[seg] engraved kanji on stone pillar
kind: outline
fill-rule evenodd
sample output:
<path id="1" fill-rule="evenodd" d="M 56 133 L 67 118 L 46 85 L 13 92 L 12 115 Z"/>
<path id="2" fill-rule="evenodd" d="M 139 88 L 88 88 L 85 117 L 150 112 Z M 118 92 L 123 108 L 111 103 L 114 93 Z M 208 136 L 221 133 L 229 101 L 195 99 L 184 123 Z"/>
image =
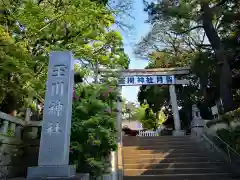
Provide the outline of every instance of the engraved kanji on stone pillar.
<path id="1" fill-rule="evenodd" d="M 71 52 L 51 52 L 50 57 L 48 69 L 48 77 L 46 85 L 46 90 L 44 106 L 43 121 L 40 144 L 38 163 L 38 167 L 32 167 L 28 169 L 28 178 L 43 178 L 54 177 L 58 178 L 63 177 L 72 177 L 75 173 L 74 167 L 69 165 L 69 158 L 70 138 L 71 126 L 72 104 L 72 100 L 74 81 L 74 62 Z"/>

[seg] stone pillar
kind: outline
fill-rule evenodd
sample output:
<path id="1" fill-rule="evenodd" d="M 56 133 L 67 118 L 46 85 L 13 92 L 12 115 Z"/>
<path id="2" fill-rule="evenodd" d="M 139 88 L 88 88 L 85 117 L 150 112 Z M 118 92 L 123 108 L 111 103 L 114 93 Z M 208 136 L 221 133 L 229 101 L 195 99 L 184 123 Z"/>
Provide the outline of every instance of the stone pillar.
<path id="1" fill-rule="evenodd" d="M 117 169 L 116 157 L 117 159 L 116 153 L 117 152 L 113 151 L 111 153 L 111 168 L 112 180 L 117 180 L 117 174 L 116 167 Z"/>
<path id="2" fill-rule="evenodd" d="M 197 105 L 193 104 L 195 105 L 192 105 L 192 114 L 191 129 L 191 135 L 197 136 L 203 133 L 204 128 L 205 124 L 206 123 L 202 120 L 202 116 L 201 118 L 199 107 L 198 109 Z"/>
<path id="3" fill-rule="evenodd" d="M 116 157 L 117 163 L 117 178 L 118 180 L 122 180 L 123 178 L 123 165 L 122 148 L 122 97 L 121 99 L 122 88 L 120 85 L 118 89 L 119 95 L 119 99 L 117 103 L 117 159 Z"/>
<path id="4" fill-rule="evenodd" d="M 5 135 L 8 133 L 9 125 L 9 121 L 5 120 L 3 120 L 3 124 L 1 128 L 1 133 Z"/>
<path id="5" fill-rule="evenodd" d="M 25 122 L 28 123 L 31 121 L 31 109 L 29 108 L 26 109 L 25 118 Z"/>
<path id="6" fill-rule="evenodd" d="M 75 168 L 69 165 L 69 158 L 70 140 L 71 126 L 72 106 L 72 102 L 74 79 L 74 62 L 71 52 L 51 52 L 50 57 L 48 69 L 48 77 L 45 98 L 42 129 L 41 136 L 39 154 L 38 163 L 38 167 L 32 167 L 28 168 L 27 179 L 46 179 L 53 178 L 57 179 L 66 178 L 71 178 L 75 176 Z"/>
<path id="7" fill-rule="evenodd" d="M 12 135 L 14 135 L 15 137 L 16 131 L 16 124 L 14 123 L 10 123 L 10 128 Z"/>
<path id="8" fill-rule="evenodd" d="M 175 130 L 173 132 L 173 136 L 181 136 L 185 135 L 185 132 L 181 130 L 181 126 L 180 122 L 179 113 L 178 109 L 177 98 L 175 90 L 175 85 L 171 84 L 170 86 L 169 84 L 170 97 L 172 108 L 173 115 L 174 119 L 174 124 Z"/>

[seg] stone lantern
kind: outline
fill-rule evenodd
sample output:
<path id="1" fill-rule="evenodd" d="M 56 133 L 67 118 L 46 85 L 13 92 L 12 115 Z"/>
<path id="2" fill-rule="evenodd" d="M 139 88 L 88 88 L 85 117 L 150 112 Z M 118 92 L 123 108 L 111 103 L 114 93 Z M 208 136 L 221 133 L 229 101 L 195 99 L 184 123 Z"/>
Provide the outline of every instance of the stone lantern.
<path id="1" fill-rule="evenodd" d="M 196 104 L 192 105 L 192 115 L 191 130 L 191 135 L 197 135 L 197 136 L 201 134 L 203 132 L 204 126 L 205 125 L 203 120 L 202 119 L 199 108 L 198 108 Z"/>

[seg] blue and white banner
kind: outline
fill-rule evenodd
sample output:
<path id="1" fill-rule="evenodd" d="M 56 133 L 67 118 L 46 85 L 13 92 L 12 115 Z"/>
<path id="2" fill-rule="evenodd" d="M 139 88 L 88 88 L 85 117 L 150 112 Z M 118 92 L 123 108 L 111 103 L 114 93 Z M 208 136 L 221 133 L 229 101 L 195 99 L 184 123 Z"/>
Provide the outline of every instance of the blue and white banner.
<path id="1" fill-rule="evenodd" d="M 171 75 L 170 76 L 152 75 L 141 75 L 139 76 L 126 76 L 119 78 L 118 83 L 121 86 L 130 86 L 145 85 L 168 84 L 175 84 L 175 76 Z"/>

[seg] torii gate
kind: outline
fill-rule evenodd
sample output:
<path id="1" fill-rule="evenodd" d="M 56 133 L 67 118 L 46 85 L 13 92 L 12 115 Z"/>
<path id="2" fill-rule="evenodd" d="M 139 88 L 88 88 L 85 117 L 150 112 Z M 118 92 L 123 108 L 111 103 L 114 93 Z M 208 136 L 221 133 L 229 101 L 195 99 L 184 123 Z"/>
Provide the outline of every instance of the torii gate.
<path id="1" fill-rule="evenodd" d="M 174 120 L 174 125 L 175 129 L 172 136 L 184 136 L 185 132 L 181 128 L 178 107 L 177 102 L 177 98 L 175 90 L 175 84 L 189 84 L 189 80 L 176 79 L 175 76 L 180 75 L 189 74 L 191 68 L 187 67 L 178 67 L 176 68 L 166 68 L 144 69 L 126 69 L 122 70 L 116 69 L 103 69 L 99 68 L 98 71 L 100 73 L 115 73 L 119 79 L 118 84 L 119 91 L 121 95 L 122 90 L 122 86 L 130 86 L 153 85 L 159 85 L 164 84 L 169 85 L 170 98 L 171 102 Z M 113 155 L 117 161 L 112 162 L 112 171 L 117 173 L 113 180 L 121 180 L 123 176 L 122 145 L 122 102 L 118 100 L 117 105 L 117 146 L 118 144 L 117 156 Z"/>

